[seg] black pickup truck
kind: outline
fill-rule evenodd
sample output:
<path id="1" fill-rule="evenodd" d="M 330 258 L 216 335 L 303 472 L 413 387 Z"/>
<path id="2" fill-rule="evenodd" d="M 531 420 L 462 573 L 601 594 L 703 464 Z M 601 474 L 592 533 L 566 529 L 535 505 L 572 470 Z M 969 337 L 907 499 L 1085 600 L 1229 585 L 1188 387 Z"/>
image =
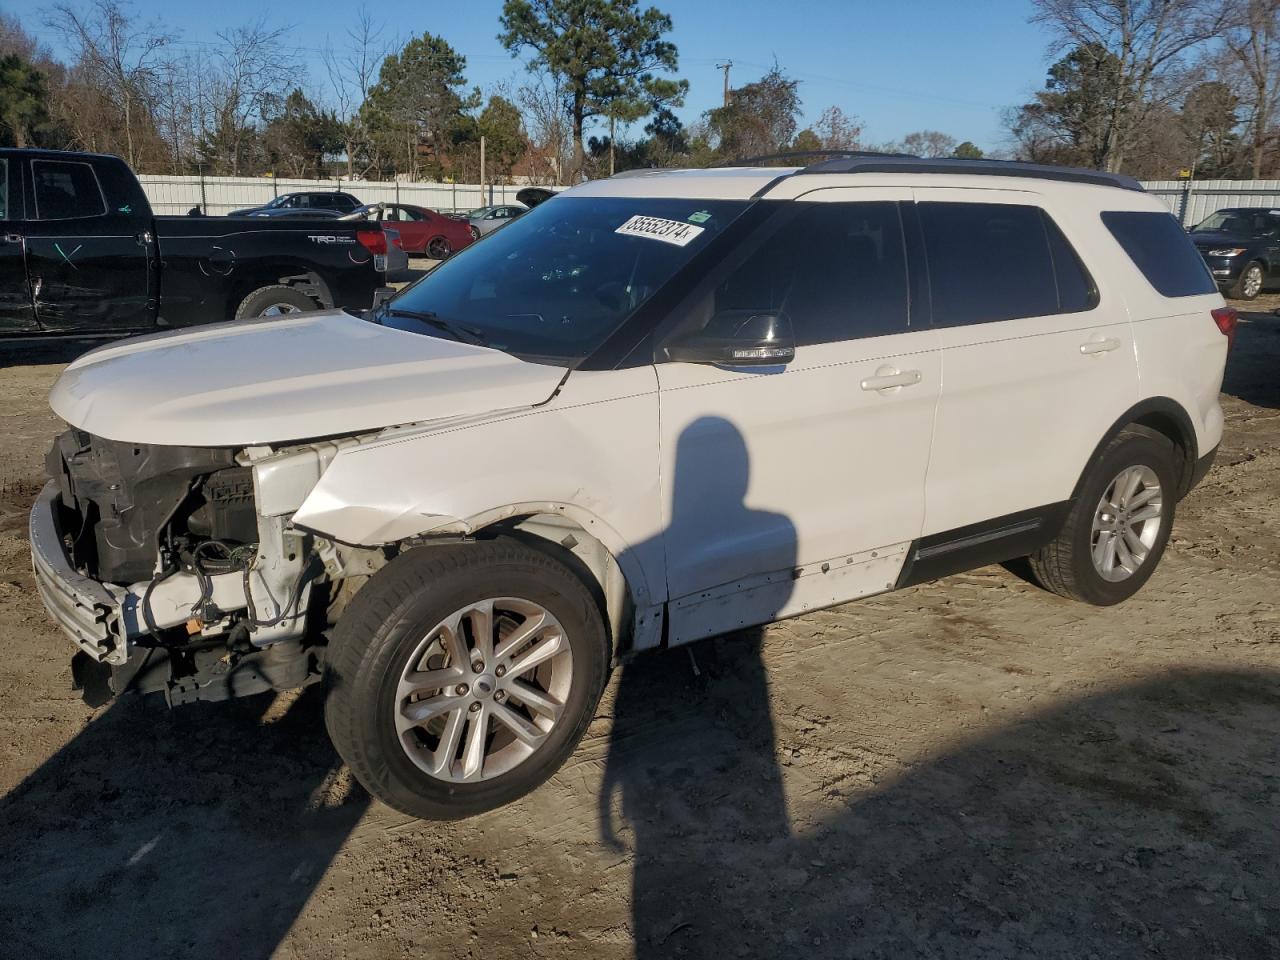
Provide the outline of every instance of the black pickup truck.
<path id="1" fill-rule="evenodd" d="M 0 338 L 113 335 L 327 307 L 367 308 L 386 279 L 389 252 L 394 270 L 404 261 L 396 239 L 375 224 L 294 218 L 155 217 L 137 179 L 123 160 L 114 156 L 20 149 L 0 149 Z"/>

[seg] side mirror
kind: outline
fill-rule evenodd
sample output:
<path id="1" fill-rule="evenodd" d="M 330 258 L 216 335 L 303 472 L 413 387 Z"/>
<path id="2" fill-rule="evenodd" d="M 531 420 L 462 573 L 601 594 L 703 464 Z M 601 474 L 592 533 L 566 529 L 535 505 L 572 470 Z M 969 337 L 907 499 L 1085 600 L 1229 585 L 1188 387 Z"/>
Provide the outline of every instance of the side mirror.
<path id="1" fill-rule="evenodd" d="M 731 366 L 754 365 L 776 365 L 789 363 L 795 356 L 795 340 L 789 316 L 779 311 L 731 310 L 716 314 L 704 328 L 666 344 L 663 349 L 667 359 L 676 362 L 705 363 Z"/>
<path id="2" fill-rule="evenodd" d="M 393 288 L 388 286 L 382 286 L 374 289 L 372 304 L 370 309 L 375 310 L 394 296 L 397 291 Z"/>

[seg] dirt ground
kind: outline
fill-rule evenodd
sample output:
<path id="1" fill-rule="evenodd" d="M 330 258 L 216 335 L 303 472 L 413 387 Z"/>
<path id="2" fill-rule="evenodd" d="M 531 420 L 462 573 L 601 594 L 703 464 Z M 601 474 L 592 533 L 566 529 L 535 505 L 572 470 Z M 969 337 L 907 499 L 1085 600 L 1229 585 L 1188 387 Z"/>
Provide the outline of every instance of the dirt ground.
<path id="1" fill-rule="evenodd" d="M 516 805 L 459 824 L 417 823 L 370 801 L 345 773 L 324 736 L 318 691 L 170 711 L 128 699 L 91 712 L 69 688 L 69 644 L 44 616 L 28 565 L 24 515 L 41 481 L 43 454 L 58 426 L 45 397 L 67 355 L 0 356 L 0 957 L 419 958 L 827 957 L 852 958 L 1280 958 L 1280 321 L 1278 296 L 1250 305 L 1231 359 L 1224 399 L 1228 427 L 1216 468 L 1180 509 L 1170 550 L 1145 591 L 1119 608 L 1094 609 L 1049 596 L 998 566 L 778 624 L 762 632 L 641 658 L 616 672 L 582 746 L 553 781 Z"/>

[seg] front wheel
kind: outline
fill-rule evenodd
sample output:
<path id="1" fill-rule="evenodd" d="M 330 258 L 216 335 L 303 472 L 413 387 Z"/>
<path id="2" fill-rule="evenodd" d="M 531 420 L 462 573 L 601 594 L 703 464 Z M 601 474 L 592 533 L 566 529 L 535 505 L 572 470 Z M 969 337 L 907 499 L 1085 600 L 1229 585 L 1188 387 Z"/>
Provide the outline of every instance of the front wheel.
<path id="1" fill-rule="evenodd" d="M 497 807 L 530 792 L 553 774 L 575 748 L 592 716 L 604 684 L 610 657 L 608 636 L 593 595 L 572 571 L 554 558 L 508 540 L 413 549 L 392 561 L 361 589 L 338 624 L 329 648 L 325 718 L 334 745 L 361 784 L 374 796 L 398 810 L 423 819 L 456 819 Z"/>
<path id="2" fill-rule="evenodd" d="M 1096 605 L 1113 605 L 1135 594 L 1151 576 L 1165 549 L 1174 517 L 1176 501 L 1176 479 L 1174 447 L 1166 437 L 1137 425 L 1126 428 L 1111 442 L 1090 469 L 1056 539 L 1028 558 L 1034 575 L 1044 588 L 1070 598 Z"/>
<path id="3" fill-rule="evenodd" d="M 1229 296 L 1235 299 L 1246 300 L 1254 300 L 1261 292 L 1264 284 L 1265 270 L 1261 263 L 1255 261 L 1246 265 L 1229 292 Z"/>

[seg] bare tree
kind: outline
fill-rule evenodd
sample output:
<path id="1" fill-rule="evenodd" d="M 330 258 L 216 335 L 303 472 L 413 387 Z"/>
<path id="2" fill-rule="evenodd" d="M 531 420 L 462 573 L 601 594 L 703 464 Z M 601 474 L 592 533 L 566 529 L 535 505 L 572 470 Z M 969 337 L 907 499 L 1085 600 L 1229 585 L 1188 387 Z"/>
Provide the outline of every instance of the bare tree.
<path id="1" fill-rule="evenodd" d="M 566 91 L 556 76 L 548 73 L 538 73 L 534 81 L 521 87 L 516 91 L 515 98 L 523 113 L 527 131 L 537 163 L 530 175 L 537 182 L 563 184 L 573 162 L 574 153 L 572 124 L 567 106 Z"/>
<path id="2" fill-rule="evenodd" d="M 858 117 L 848 115 L 839 106 L 829 106 L 819 117 L 813 126 L 813 130 L 820 140 L 824 149 L 839 150 L 853 150 L 858 148 L 863 123 Z"/>
<path id="3" fill-rule="evenodd" d="M 1033 0 L 1037 11 L 1032 19 L 1048 27 L 1055 36 L 1055 48 L 1060 52 L 1080 47 L 1095 47 L 1111 53 L 1118 62 L 1104 126 L 1102 152 L 1106 169 L 1117 173 L 1152 107 L 1168 105 L 1186 87 L 1173 80 L 1184 67 L 1189 51 L 1220 34 L 1228 16 L 1223 0 Z"/>
<path id="4" fill-rule="evenodd" d="M 144 135 L 154 129 L 151 113 L 160 62 L 160 52 L 172 38 L 151 25 L 136 27 L 130 22 L 122 6 L 114 0 L 94 0 L 86 5 L 62 3 L 54 7 L 48 24 L 61 35 L 75 54 L 74 73 L 100 96 L 94 97 L 95 109 L 116 109 L 120 112 L 125 157 L 132 166 L 137 166 Z M 89 122 L 101 123 L 100 115 Z"/>
<path id="5" fill-rule="evenodd" d="M 296 58 L 286 52 L 287 28 L 268 28 L 262 20 L 252 24 L 218 33 L 219 43 L 211 55 L 211 70 L 201 63 L 197 68 L 207 78 L 200 84 L 201 108 L 201 150 L 207 160 L 233 175 L 238 175 L 251 160 L 258 122 L 262 120 L 264 108 L 284 96 L 298 82 L 300 71 Z"/>
<path id="6" fill-rule="evenodd" d="M 327 44 L 321 56 L 326 69 L 338 117 L 344 126 L 344 147 L 347 158 L 347 173 L 350 178 L 356 176 L 355 159 L 366 151 L 369 139 L 363 127 L 361 109 L 370 88 L 376 80 L 381 64 L 396 45 L 384 36 L 385 26 L 375 22 L 366 6 L 361 6 L 355 26 L 346 32 L 347 41 L 340 51 Z"/>
<path id="7" fill-rule="evenodd" d="M 1280 85 L 1280 0 L 1235 0 L 1229 6 L 1229 20 L 1224 36 L 1224 46 L 1240 78 L 1241 98 L 1248 111 L 1245 123 L 1253 178 L 1261 178 L 1264 156 L 1275 138 L 1274 122 Z"/>

